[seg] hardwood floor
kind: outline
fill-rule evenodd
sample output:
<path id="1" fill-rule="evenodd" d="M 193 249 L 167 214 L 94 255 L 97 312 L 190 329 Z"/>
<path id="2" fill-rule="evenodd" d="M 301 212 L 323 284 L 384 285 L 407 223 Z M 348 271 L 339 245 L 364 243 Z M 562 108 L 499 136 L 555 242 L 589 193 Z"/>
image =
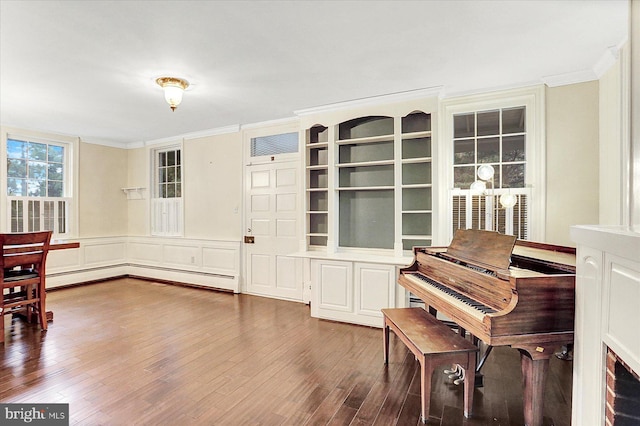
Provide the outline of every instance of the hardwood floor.
<path id="1" fill-rule="evenodd" d="M 5 346 L 0 346 L 0 402 L 41 403 L 70 403 L 70 424 L 87 425 L 373 425 L 419 425 L 420 399 L 419 365 L 393 333 L 390 340 L 390 365 L 383 365 L 382 330 L 313 319 L 307 305 L 259 297 L 200 290 L 131 279 L 122 279 L 50 292 L 47 301 L 55 316 L 46 333 L 17 319 L 6 318 Z M 509 348 L 496 348 L 484 367 L 485 387 L 475 389 L 474 416 L 466 420 L 462 415 L 462 388 L 449 383 L 444 374 L 434 373 L 430 425 L 521 425 L 523 421 L 519 353 Z M 569 426 L 570 420 L 571 376 L 572 363 L 552 358 L 545 396 L 545 425 Z"/>

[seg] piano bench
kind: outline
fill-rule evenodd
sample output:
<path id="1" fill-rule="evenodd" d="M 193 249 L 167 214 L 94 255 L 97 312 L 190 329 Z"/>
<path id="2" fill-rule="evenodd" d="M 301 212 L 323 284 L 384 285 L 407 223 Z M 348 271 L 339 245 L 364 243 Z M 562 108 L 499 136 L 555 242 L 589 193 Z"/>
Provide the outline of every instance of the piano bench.
<path id="1" fill-rule="evenodd" d="M 384 362 L 388 365 L 389 357 L 389 330 L 392 330 L 417 358 L 421 366 L 421 419 L 423 423 L 427 422 L 429 414 L 431 383 L 433 372 L 436 367 L 446 364 L 458 364 L 467 371 L 472 372 L 464 376 L 464 417 L 470 417 L 472 410 L 475 375 L 477 346 L 462 337 L 422 308 L 391 308 L 382 310 L 384 320 L 383 331 L 384 353 Z"/>

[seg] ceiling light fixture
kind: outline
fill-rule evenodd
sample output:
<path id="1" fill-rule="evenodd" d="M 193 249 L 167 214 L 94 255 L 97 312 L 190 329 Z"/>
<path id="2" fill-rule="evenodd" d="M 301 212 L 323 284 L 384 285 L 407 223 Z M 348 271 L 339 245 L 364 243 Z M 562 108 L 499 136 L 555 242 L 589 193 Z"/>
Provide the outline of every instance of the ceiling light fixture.
<path id="1" fill-rule="evenodd" d="M 161 86 L 164 91 L 166 101 L 170 106 L 173 112 L 176 108 L 181 102 L 184 90 L 185 90 L 189 87 L 189 83 L 185 80 L 180 78 L 172 77 L 160 77 L 156 79 L 156 83 Z"/>

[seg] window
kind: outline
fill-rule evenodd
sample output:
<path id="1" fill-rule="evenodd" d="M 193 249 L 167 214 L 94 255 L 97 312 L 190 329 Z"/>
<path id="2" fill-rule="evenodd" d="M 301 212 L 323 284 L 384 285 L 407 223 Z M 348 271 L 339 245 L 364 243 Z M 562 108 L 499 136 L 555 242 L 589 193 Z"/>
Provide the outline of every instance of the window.
<path id="1" fill-rule="evenodd" d="M 51 230 L 55 236 L 62 236 L 68 234 L 71 201 L 69 180 L 70 172 L 69 162 L 71 148 L 69 144 L 38 140 L 30 140 L 26 138 L 8 137 L 6 141 L 7 175 L 6 197 L 9 208 L 9 232 L 32 232 L 44 230 Z"/>
<path id="2" fill-rule="evenodd" d="M 265 156 L 269 155 L 271 156 L 281 154 L 295 153 L 298 152 L 298 132 L 288 133 L 251 138 L 251 157 Z"/>
<path id="3" fill-rule="evenodd" d="M 152 235 L 173 236 L 178 236 L 183 234 L 182 167 L 181 148 L 173 146 L 153 151 L 154 166 L 152 207 Z"/>
<path id="4" fill-rule="evenodd" d="M 508 108 L 457 114 L 453 116 L 453 165 L 454 187 L 458 189 L 453 196 L 453 231 L 460 228 L 468 228 L 494 230 L 527 239 L 527 202 L 528 190 L 525 185 L 526 155 L 526 107 L 520 106 L 512 108 Z M 479 192 L 470 188 L 477 178 L 478 170 L 484 163 L 493 167 L 494 175 L 484 184 L 487 188 Z M 504 193 L 514 195 L 518 201 L 514 207 L 508 208 L 501 207 L 499 197 Z"/>
<path id="5" fill-rule="evenodd" d="M 484 97 L 480 96 L 453 102 L 445 106 L 446 126 L 444 143 L 449 144 L 446 166 L 450 170 L 451 188 L 448 203 L 442 204 L 450 206 L 448 231 L 445 235 L 451 236 L 456 229 L 486 229 L 514 235 L 521 239 L 534 239 L 543 234 L 544 218 L 544 184 L 543 180 L 544 140 L 542 136 L 543 118 L 540 99 L 542 95 L 538 89 L 522 89 L 516 97 L 507 91 L 502 98 L 500 93 Z M 478 169 L 492 166 L 493 175 L 482 181 L 478 176 Z M 503 205 L 500 198 L 515 197 L 516 203 L 513 207 Z"/>

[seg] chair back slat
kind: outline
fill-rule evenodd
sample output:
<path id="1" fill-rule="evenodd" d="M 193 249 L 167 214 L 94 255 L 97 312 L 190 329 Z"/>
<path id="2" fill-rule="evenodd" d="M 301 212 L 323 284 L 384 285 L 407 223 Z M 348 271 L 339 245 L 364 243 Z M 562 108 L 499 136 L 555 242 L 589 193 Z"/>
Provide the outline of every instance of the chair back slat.
<path id="1" fill-rule="evenodd" d="M 48 247 L 50 241 L 51 231 L 41 231 L 37 232 L 17 233 L 12 233 L 0 234 L 0 238 L 2 239 L 2 246 L 37 244 L 45 244 L 45 242 Z"/>
<path id="2" fill-rule="evenodd" d="M 2 249 L 2 255 L 0 258 L 0 276 L 3 276 L 3 270 L 13 268 L 17 266 L 37 265 L 38 269 L 44 269 L 44 265 L 49 248 L 51 235 L 51 231 L 40 231 L 42 232 L 0 234 L 0 246 Z"/>
<path id="3" fill-rule="evenodd" d="M 3 256 L 4 261 L 2 266 L 6 269 L 9 268 L 13 268 L 17 266 L 37 265 L 41 264 L 45 253 L 43 250 L 38 252 L 24 253 L 13 255 L 9 255 Z"/>

